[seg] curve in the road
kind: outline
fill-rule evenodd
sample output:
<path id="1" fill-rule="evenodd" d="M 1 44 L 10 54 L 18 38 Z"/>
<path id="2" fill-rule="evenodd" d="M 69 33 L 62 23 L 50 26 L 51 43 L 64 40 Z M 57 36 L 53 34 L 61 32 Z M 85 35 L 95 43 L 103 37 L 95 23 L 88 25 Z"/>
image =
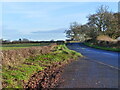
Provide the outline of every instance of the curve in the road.
<path id="1" fill-rule="evenodd" d="M 118 71 L 120 70 L 116 69 L 116 68 L 118 64 L 117 61 L 119 59 L 115 58 L 117 57 L 117 53 L 115 52 L 110 52 L 102 50 L 99 50 L 85 46 L 81 43 L 69 43 L 71 44 L 67 44 L 68 48 L 76 51 L 81 53 L 85 56 L 87 57 L 83 58 L 79 58 L 78 60 L 73 62 L 67 66 L 66 66 L 62 75 L 64 82 L 60 84 L 58 88 L 90 88 L 92 89 L 90 90 L 95 90 L 91 88 L 113 88 L 111 89 L 116 90 L 115 88 L 119 88 L 118 77 Z M 112 67 L 112 68 L 110 67 L 111 65 Z"/>
<path id="2" fill-rule="evenodd" d="M 95 60 L 94 61 L 102 64 L 107 65 L 114 68 L 119 69 L 120 65 L 119 64 L 119 52 L 115 52 L 103 50 L 93 48 L 83 45 L 85 44 L 79 43 L 68 43 L 67 45 L 69 49 L 71 49 L 81 53 L 82 54 L 87 58 L 91 60 Z"/>

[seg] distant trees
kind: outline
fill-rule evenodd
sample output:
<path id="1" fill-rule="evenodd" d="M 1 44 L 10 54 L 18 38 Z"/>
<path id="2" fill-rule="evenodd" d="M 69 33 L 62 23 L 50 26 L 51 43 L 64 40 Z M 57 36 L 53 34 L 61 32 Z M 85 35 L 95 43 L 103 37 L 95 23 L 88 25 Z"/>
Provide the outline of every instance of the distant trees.
<path id="1" fill-rule="evenodd" d="M 23 38 L 24 39 L 19 38 L 18 40 L 14 40 L 12 41 L 8 40 L 0 39 L 0 43 L 4 43 L 2 44 L 7 43 L 24 43 L 28 42 L 26 43 L 30 42 L 29 39 Z"/>
<path id="2" fill-rule="evenodd" d="M 21 38 L 17 41 L 21 42 L 23 40 Z"/>
<path id="3" fill-rule="evenodd" d="M 4 40 L 1 38 L 0 41 L 0 43 Z"/>
<path id="4" fill-rule="evenodd" d="M 71 23 L 70 28 L 64 32 L 66 32 L 66 37 L 71 39 L 72 40 L 77 40 L 78 42 L 78 40 L 82 41 L 86 38 L 86 34 L 87 26 L 85 25 L 81 25 L 76 22 L 72 22 L 74 23 Z"/>
<path id="5" fill-rule="evenodd" d="M 0 39 L 0 43 L 8 43 L 12 41 L 8 40 Z"/>
<path id="6" fill-rule="evenodd" d="M 77 22 L 75 22 L 71 24 L 69 29 L 67 30 L 66 31 L 66 36 L 72 40 L 80 40 L 82 37 L 82 40 L 84 40 L 88 38 L 90 38 L 94 39 L 99 35 L 107 35 L 111 37 L 112 38 L 116 38 L 120 36 L 120 30 L 117 28 L 120 27 L 120 23 L 118 23 L 118 18 L 120 15 L 120 13 L 113 13 L 109 11 L 108 10 L 108 6 L 105 6 L 101 5 L 97 10 L 95 14 L 90 15 L 86 18 L 88 18 L 88 23 L 84 25 L 78 25 Z"/>
<path id="7" fill-rule="evenodd" d="M 69 29 L 65 31 L 66 33 L 66 37 L 71 39 L 72 40 L 79 40 L 80 28 L 80 24 L 79 26 L 77 22 L 73 22 L 73 24 L 72 22 Z"/>
<path id="8" fill-rule="evenodd" d="M 29 42 L 29 39 L 25 38 L 21 39 L 20 37 L 18 40 L 12 41 L 15 42 Z"/>
<path id="9" fill-rule="evenodd" d="M 24 39 L 23 37 L 22 42 L 29 42 L 29 39 L 25 38 Z"/>
<path id="10" fill-rule="evenodd" d="M 29 42 L 29 39 L 23 38 L 22 40 L 21 38 L 17 41 L 22 42 Z"/>

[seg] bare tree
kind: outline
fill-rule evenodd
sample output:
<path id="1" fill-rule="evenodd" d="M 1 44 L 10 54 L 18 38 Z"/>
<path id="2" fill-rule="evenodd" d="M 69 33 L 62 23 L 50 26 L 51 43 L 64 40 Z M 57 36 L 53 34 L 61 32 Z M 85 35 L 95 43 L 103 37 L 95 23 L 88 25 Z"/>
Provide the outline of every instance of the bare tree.
<path id="1" fill-rule="evenodd" d="M 108 11 L 108 6 L 105 6 L 101 5 L 97 10 L 95 14 L 91 15 L 88 16 L 89 23 L 92 27 L 93 26 L 97 27 L 97 29 L 100 33 L 102 31 L 103 32 L 107 30 L 109 25 L 111 24 L 111 19 L 113 19 L 114 18 L 112 13 Z"/>

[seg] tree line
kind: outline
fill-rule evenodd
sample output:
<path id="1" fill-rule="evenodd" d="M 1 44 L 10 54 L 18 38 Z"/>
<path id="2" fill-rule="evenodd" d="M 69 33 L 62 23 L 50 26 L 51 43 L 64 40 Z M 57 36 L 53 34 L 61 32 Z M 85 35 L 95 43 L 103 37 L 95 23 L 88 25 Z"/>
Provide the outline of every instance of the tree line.
<path id="1" fill-rule="evenodd" d="M 20 39 L 12 41 L 8 40 L 0 39 L 0 44 L 17 44 L 30 43 L 53 43 L 62 44 L 66 42 L 63 40 L 58 40 L 54 41 L 53 39 L 49 41 L 34 41 L 24 38 L 23 39 L 19 38 Z"/>
<path id="2" fill-rule="evenodd" d="M 101 5 L 97 10 L 95 14 L 92 14 L 87 16 L 88 20 L 88 22 L 87 23 L 83 25 L 79 24 L 76 22 L 71 23 L 69 29 L 67 30 L 65 30 L 66 36 L 68 38 L 71 40 L 78 40 L 83 41 L 88 39 L 92 39 L 95 40 L 97 36 L 102 35 L 107 35 L 112 38 L 115 39 L 119 37 L 120 35 L 120 29 L 119 31 L 120 26 L 119 17 L 120 17 L 120 13 L 114 13 L 110 11 L 108 11 L 108 8 L 110 7 L 103 5 Z"/>

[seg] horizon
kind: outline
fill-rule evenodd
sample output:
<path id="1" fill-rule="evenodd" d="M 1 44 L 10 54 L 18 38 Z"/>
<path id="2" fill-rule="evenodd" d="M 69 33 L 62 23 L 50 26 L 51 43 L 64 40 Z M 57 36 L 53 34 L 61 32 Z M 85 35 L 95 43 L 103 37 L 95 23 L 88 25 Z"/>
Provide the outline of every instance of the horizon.
<path id="1" fill-rule="evenodd" d="M 118 12 L 118 3 L 116 2 L 5 2 L 3 3 L 2 12 L 3 17 L 2 18 L 3 24 L 1 26 L 3 27 L 2 31 L 2 35 L 1 38 L 6 39 L 13 40 L 17 40 L 20 38 L 27 38 L 27 39 L 36 41 L 37 40 L 41 41 L 60 40 L 64 40 L 66 39 L 64 31 L 69 28 L 70 24 L 71 23 L 76 21 L 77 22 L 80 24 L 84 24 L 87 23 L 87 19 L 86 17 L 90 14 L 94 14 L 99 6 L 101 5 L 105 5 L 109 6 L 109 11 L 116 12 Z"/>

